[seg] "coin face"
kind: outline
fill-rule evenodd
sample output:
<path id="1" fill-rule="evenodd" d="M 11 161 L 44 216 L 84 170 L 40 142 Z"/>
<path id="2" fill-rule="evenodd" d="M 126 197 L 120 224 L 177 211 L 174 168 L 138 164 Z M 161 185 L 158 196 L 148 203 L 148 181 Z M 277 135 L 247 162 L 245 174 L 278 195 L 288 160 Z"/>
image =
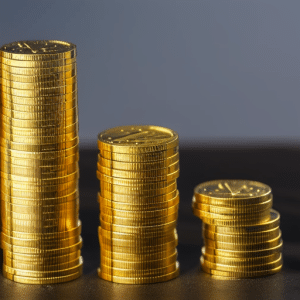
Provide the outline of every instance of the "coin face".
<path id="1" fill-rule="evenodd" d="M 2 46 L 0 49 L 2 51 L 19 54 L 51 54 L 62 53 L 70 51 L 75 49 L 75 45 L 67 42 L 51 40 L 37 40 L 33 41 L 21 41 L 15 42 Z"/>
<path id="2" fill-rule="evenodd" d="M 125 147 L 126 148 L 131 147 L 129 148 L 135 147 L 134 148 L 157 147 L 157 150 L 161 150 L 168 149 L 174 147 L 178 144 L 178 134 L 172 130 L 158 126 L 144 125 L 139 126 L 127 126 L 117 127 L 101 132 L 98 136 L 99 143 L 98 144 L 100 149 L 106 150 L 111 150 L 117 147 L 116 149 Z M 163 145 L 164 146 L 160 148 L 158 147 Z"/>
<path id="3" fill-rule="evenodd" d="M 267 185 L 258 182 L 245 180 L 214 180 L 216 181 L 211 181 L 200 184 L 195 188 L 195 194 L 199 194 L 199 195 L 213 198 L 230 199 L 244 199 L 262 197 L 266 196 L 271 194 L 271 188 Z"/>

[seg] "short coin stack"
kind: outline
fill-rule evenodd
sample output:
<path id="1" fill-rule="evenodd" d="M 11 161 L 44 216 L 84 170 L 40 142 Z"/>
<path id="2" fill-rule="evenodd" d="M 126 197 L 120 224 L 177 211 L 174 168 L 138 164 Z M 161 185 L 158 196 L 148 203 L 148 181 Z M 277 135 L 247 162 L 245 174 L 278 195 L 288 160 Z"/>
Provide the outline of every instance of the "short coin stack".
<path id="1" fill-rule="evenodd" d="M 97 177 L 100 181 L 100 192 L 98 198 L 100 205 L 100 218 L 99 237 L 101 252 L 100 257 L 101 261 L 98 273 L 101 278 L 110 281 L 128 284 L 141 284 L 167 281 L 179 276 L 179 266 L 176 247 L 178 243 L 176 228 L 178 214 L 179 196 L 176 180 L 179 174 L 178 136 L 176 132 L 166 128 L 155 126 L 123 126 L 107 130 L 99 134 L 98 139 L 99 152 Z"/>
<path id="2" fill-rule="evenodd" d="M 82 241 L 80 236 L 81 226 L 79 219 L 78 162 L 79 156 L 76 60 L 76 46 L 67 42 L 53 41 L 21 41 L 5 45 L 0 49 L 1 93 L 1 128 L 0 132 L 1 166 L 1 246 L 3 250 L 3 273 L 5 277 L 18 282 L 33 284 L 48 284 L 68 281 L 79 277 L 82 271 L 82 260 L 80 252 Z"/>
<path id="3" fill-rule="evenodd" d="M 282 245 L 281 232 L 279 226 L 280 218 L 279 213 L 272 209 L 272 203 L 273 199 L 270 187 L 259 182 L 242 180 L 217 180 L 200 184 L 195 188 L 193 202 L 192 206 L 194 214 L 203 221 L 203 231 L 204 245 L 200 261 L 203 271 L 212 275 L 216 278 L 221 278 L 226 279 L 259 277 L 273 274 L 279 272 L 282 267 Z"/>

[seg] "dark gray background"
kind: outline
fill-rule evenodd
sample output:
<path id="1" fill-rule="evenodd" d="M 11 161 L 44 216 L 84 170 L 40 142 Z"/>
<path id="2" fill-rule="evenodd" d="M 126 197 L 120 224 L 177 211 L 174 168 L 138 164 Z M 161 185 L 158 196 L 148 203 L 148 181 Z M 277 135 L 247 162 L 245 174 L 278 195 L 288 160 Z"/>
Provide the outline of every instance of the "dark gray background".
<path id="1" fill-rule="evenodd" d="M 141 0 L 68 0 L 34 1 L 1 1 L 0 14 L 0 44 L 23 39 L 60 39 L 75 43 L 78 47 L 78 73 L 80 120 L 80 137 L 83 142 L 95 142 L 97 133 L 109 127 L 133 123 L 152 124 L 167 126 L 179 132 L 182 142 L 198 139 L 255 138 L 299 138 L 300 112 L 300 59 L 299 17 L 300 1 L 296 0 L 215 0 L 211 1 Z"/>

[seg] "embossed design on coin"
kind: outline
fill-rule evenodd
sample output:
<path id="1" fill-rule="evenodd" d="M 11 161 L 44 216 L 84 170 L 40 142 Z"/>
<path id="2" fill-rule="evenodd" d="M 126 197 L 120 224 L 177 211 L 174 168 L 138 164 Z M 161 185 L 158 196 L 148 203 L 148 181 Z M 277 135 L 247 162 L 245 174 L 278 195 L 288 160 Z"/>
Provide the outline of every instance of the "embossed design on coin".
<path id="1" fill-rule="evenodd" d="M 218 180 L 214 181 L 211 181 L 201 184 L 196 187 L 195 192 L 202 195 L 211 197 L 216 198 L 243 198 L 243 199 L 247 198 L 267 196 L 267 195 L 271 194 L 271 188 L 267 185 L 258 182 L 245 180 Z"/>
<path id="2" fill-rule="evenodd" d="M 3 46 L 0 50 L 7 52 L 13 53 L 24 54 L 50 54 L 61 53 L 75 49 L 75 45 L 65 42 L 62 41 L 48 40 L 40 41 L 24 41 L 14 42 Z"/>

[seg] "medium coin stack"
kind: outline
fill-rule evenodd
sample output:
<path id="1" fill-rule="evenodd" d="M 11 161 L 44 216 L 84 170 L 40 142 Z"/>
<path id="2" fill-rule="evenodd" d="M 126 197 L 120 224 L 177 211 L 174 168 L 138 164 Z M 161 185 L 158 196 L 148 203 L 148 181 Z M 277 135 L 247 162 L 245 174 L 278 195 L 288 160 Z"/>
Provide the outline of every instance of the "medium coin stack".
<path id="1" fill-rule="evenodd" d="M 98 273 L 100 278 L 110 281 L 127 284 L 141 284 L 167 281 L 179 276 L 179 266 L 176 247 L 178 243 L 176 228 L 178 214 L 179 198 L 176 180 L 179 175 L 179 169 L 178 136 L 176 132 L 166 128 L 155 126 L 124 126 L 106 130 L 98 135 L 98 145 L 100 152 L 98 156 L 98 167 L 97 176 L 100 181 L 100 191 L 98 198 L 100 205 L 100 215 L 101 227 L 99 227 L 100 257 L 101 261 Z"/>
<path id="2" fill-rule="evenodd" d="M 0 139 L 1 159 L 1 246 L 3 250 L 3 273 L 6 278 L 22 283 L 37 284 L 48 284 L 68 281 L 79 277 L 82 271 L 81 240 L 81 224 L 79 218 L 79 199 L 78 182 L 79 174 L 77 85 L 76 66 L 76 46 L 67 42 L 55 41 L 21 41 L 5 45 L 0 48 L 1 84 L 1 135 Z"/>
<path id="3" fill-rule="evenodd" d="M 279 227 L 280 219 L 279 213 L 271 208 L 273 199 L 270 187 L 259 182 L 242 180 L 217 180 L 200 184 L 195 187 L 192 207 L 194 214 L 203 221 L 203 232 L 204 244 L 200 261 L 203 271 L 212 275 L 216 278 L 226 279 L 247 278 L 264 276 L 274 274 L 280 271 L 283 263 L 281 254 L 282 246 L 281 232 Z"/>

